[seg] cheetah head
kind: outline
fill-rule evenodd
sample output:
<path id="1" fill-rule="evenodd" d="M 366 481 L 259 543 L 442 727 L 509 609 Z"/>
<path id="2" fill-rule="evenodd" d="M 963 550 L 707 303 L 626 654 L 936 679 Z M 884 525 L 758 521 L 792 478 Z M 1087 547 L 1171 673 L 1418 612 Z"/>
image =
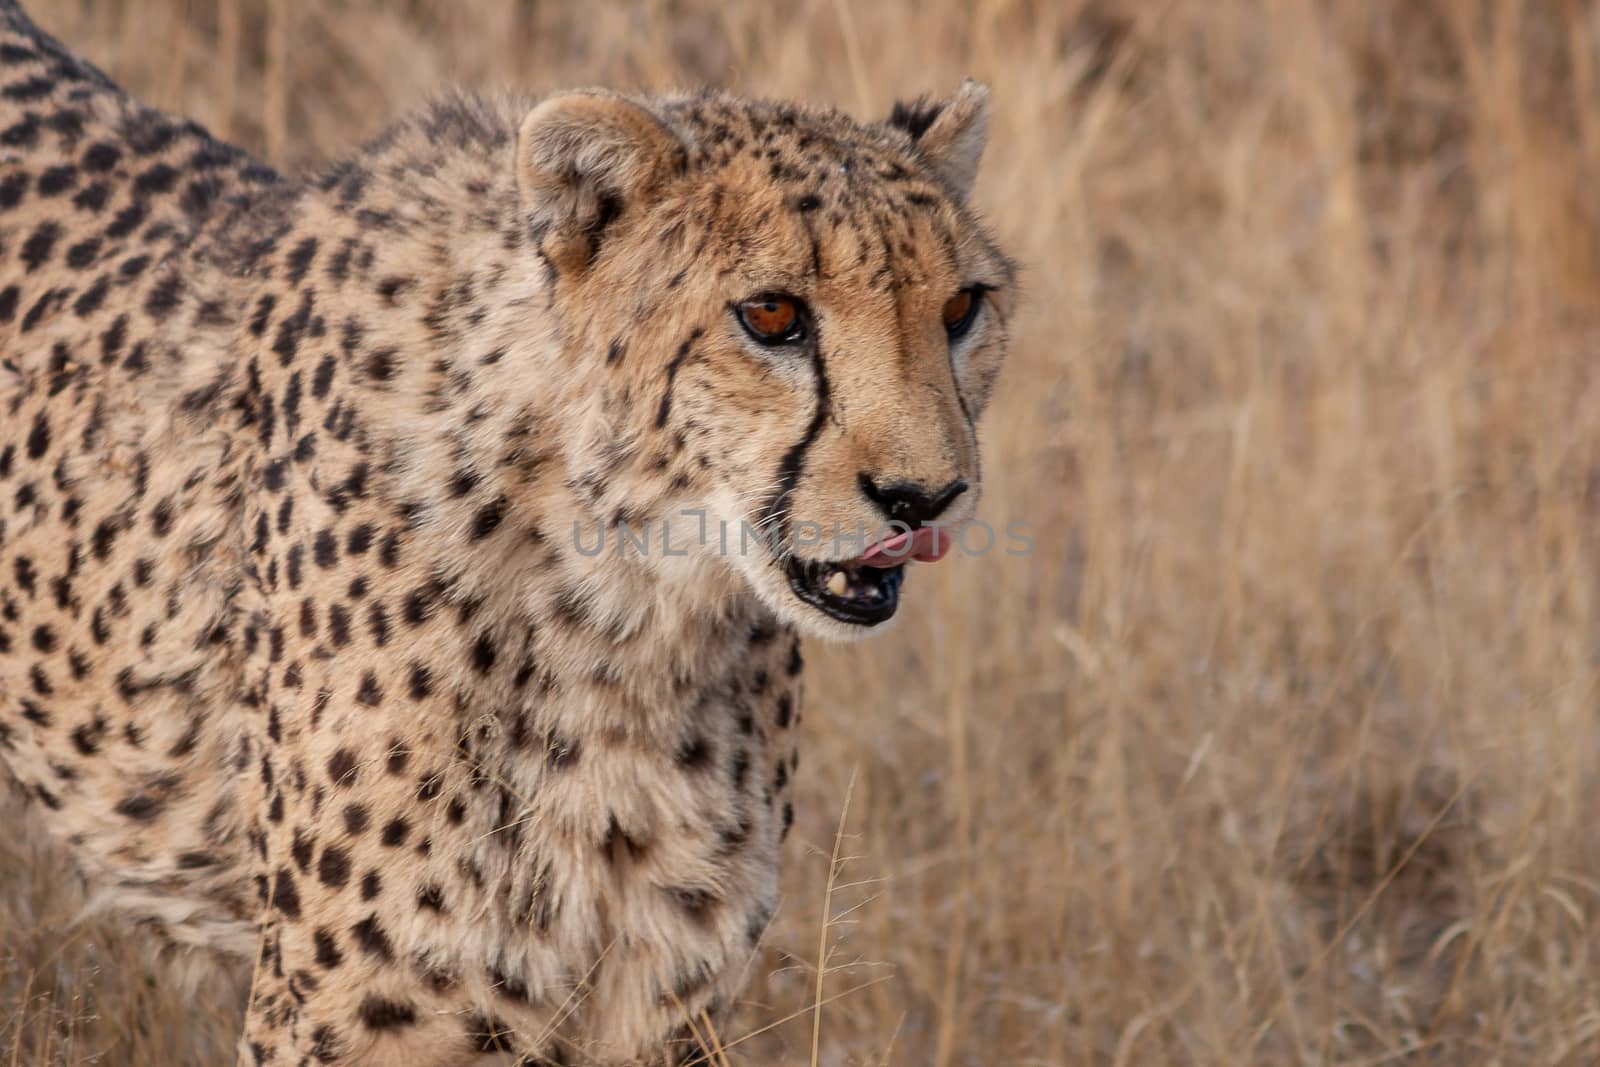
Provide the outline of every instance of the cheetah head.
<path id="1" fill-rule="evenodd" d="M 951 543 L 950 528 L 972 517 L 981 482 L 976 428 L 1005 354 L 1015 269 L 981 228 L 968 204 L 986 134 L 989 93 L 971 80 L 945 101 L 900 105 L 884 123 L 860 124 L 839 113 L 705 94 L 655 100 L 584 92 L 551 98 L 530 112 L 519 131 L 517 164 L 522 201 L 550 268 L 567 358 L 588 368 L 596 382 L 587 446 L 617 471 L 628 456 L 638 473 L 638 493 L 697 557 L 724 560 L 779 615 L 820 637 L 855 638 L 888 622 L 896 612 L 906 562 L 939 560 Z"/>

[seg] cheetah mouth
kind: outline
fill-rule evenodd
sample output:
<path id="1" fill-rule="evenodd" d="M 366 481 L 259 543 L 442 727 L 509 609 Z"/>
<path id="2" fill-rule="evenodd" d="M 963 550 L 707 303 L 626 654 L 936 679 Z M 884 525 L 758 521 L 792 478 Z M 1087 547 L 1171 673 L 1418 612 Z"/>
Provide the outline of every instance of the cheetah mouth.
<path id="1" fill-rule="evenodd" d="M 837 620 L 851 625 L 870 626 L 887 621 L 896 613 L 907 561 L 936 562 L 944 557 L 950 547 L 950 535 L 935 527 L 922 527 L 914 531 L 899 534 L 878 543 L 861 556 L 846 560 L 807 560 L 790 556 L 785 567 L 791 589 L 799 599 Z"/>

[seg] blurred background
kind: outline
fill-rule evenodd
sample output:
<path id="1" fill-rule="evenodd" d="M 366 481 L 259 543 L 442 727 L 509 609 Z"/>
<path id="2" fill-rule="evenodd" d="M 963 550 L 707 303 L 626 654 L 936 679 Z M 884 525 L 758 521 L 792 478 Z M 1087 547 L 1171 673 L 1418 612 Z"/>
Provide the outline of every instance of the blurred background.
<path id="1" fill-rule="evenodd" d="M 786 856 L 784 903 L 733 1034 L 732 1062 L 835 1065 L 1588 1064 L 1600 1059 L 1600 602 L 1600 7 L 1574 0 L 790 0 L 782 5 L 682 0 L 30 0 L 38 21 L 150 103 L 181 112 L 295 172 L 337 158 L 439 87 L 720 86 L 884 116 L 895 98 L 951 91 L 967 73 L 993 86 L 995 114 L 976 201 L 1025 271 L 1026 306 L 985 434 L 985 520 L 1031 527 L 1034 554 L 967 559 L 915 576 L 895 634 L 862 646 L 810 649 L 798 826 Z M 225 980 L 194 987 L 145 962 L 136 936 L 72 920 L 82 899 L 62 863 L 7 809 L 0 832 L 0 1063 L 141 1065 L 230 1062 L 241 994 Z"/>

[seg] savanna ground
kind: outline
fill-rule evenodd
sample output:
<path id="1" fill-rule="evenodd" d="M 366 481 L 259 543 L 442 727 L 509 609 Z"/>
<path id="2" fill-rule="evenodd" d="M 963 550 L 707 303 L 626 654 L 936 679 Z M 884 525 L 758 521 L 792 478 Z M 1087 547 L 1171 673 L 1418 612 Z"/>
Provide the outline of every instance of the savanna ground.
<path id="1" fill-rule="evenodd" d="M 1600 552 L 1600 9 L 1576 0 L 795 0 L 780 6 L 689 0 L 345 0 L 32 0 L 39 20 L 153 103 L 183 111 L 291 169 L 333 158 L 440 84 L 656 87 L 708 83 L 884 114 L 895 96 L 952 89 L 966 72 L 991 83 L 997 108 L 977 200 L 1026 271 L 1029 302 L 986 434 L 986 519 L 1027 522 L 1036 541 L 1030 558 L 995 553 L 916 574 L 897 633 L 864 646 L 812 651 L 798 831 L 787 857 L 785 903 L 731 1044 L 733 1062 L 905 1065 L 1591 1063 L 1600 1057 Z M 81 899 L 62 862 L 26 836 L 21 809 L 8 809 L 0 842 L 0 1063 L 181 1065 L 229 1060 L 239 991 L 146 966 L 136 937 L 74 918 Z"/>

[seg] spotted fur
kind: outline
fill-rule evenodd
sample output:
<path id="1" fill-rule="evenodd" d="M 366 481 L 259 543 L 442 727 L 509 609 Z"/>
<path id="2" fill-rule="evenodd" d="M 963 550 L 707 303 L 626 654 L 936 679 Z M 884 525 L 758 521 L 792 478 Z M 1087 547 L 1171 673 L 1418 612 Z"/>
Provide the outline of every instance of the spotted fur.
<path id="1" fill-rule="evenodd" d="M 783 579 L 785 547 L 729 553 L 683 536 L 684 523 L 881 520 L 862 477 L 971 485 L 947 517 L 969 515 L 978 480 L 974 424 L 1000 367 L 1013 274 L 965 205 L 982 147 L 984 91 L 970 84 L 944 103 L 863 125 L 833 113 L 710 93 L 655 98 L 567 93 L 539 102 L 451 96 L 399 124 L 312 181 L 288 180 L 192 123 L 147 109 L 33 27 L 11 0 L 0 0 L 0 761 L 35 801 L 34 816 L 73 850 L 99 902 L 175 941 L 244 956 L 256 963 L 241 1063 L 383 1065 L 465 1063 L 498 1048 L 543 1065 L 691 1062 L 724 1017 L 777 902 L 778 849 L 793 817 L 802 633 L 856 635 L 797 599 Z M 815 340 L 801 352 L 763 351 L 740 331 L 729 305 L 765 290 L 801 296 L 815 315 Z M 681 520 L 672 550 L 590 553 L 580 547 L 612 523 L 660 537 L 663 521 Z M 952 345 L 939 309 L 962 286 L 981 286 L 984 317 L 971 338 Z"/>

